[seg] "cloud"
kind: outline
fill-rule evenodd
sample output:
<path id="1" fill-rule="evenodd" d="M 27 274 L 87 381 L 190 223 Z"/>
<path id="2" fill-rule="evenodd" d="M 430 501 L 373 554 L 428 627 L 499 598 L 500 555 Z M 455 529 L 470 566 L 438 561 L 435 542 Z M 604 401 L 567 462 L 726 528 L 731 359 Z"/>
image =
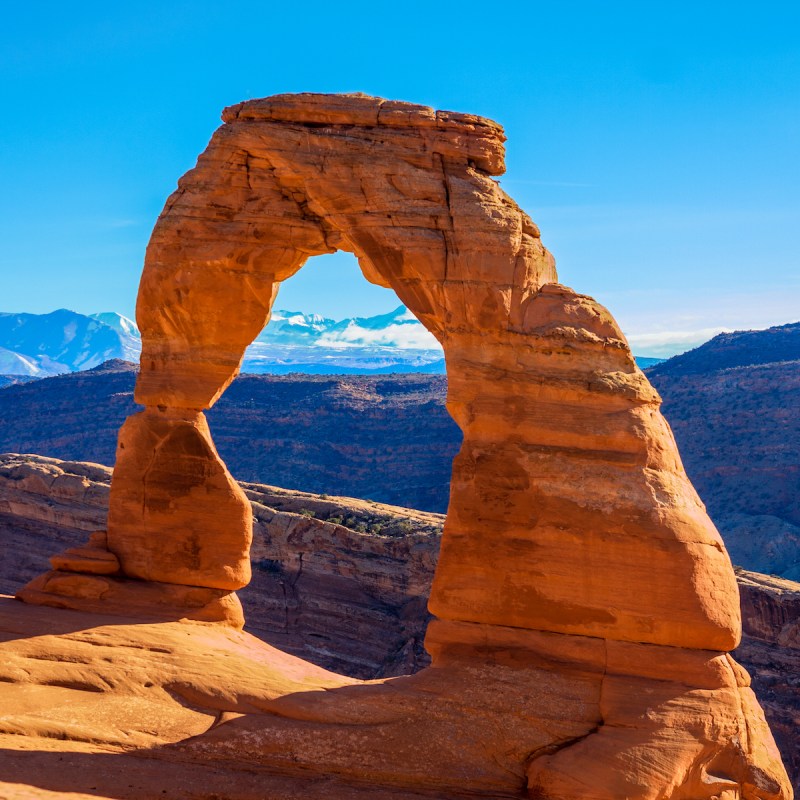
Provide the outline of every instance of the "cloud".
<path id="1" fill-rule="evenodd" d="M 708 341 L 719 333 L 730 332 L 732 328 L 718 327 L 711 327 L 693 330 L 669 331 L 663 331 L 643 333 L 631 333 L 627 337 L 632 351 L 639 356 L 666 358 L 694 348 Z"/>
<path id="2" fill-rule="evenodd" d="M 440 349 L 440 345 L 433 335 L 419 323 L 415 321 L 413 323 L 397 324 L 390 324 L 384 328 L 376 329 L 363 328 L 357 325 L 350 325 L 342 331 L 326 332 L 314 344 L 325 347 L 352 346 L 367 347 L 371 346 L 394 347 L 413 350 L 425 350 Z"/>

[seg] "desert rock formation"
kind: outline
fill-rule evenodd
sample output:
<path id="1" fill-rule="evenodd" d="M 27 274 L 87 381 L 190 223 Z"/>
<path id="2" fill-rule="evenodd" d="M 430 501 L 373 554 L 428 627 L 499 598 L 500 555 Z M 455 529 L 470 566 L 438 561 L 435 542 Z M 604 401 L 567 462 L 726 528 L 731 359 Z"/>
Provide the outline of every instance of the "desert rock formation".
<path id="1" fill-rule="evenodd" d="M 224 111 L 224 124 L 166 204 L 149 244 L 136 312 L 144 346 L 135 399 L 147 407 L 123 425 L 111 489 L 107 547 L 120 563 L 119 575 L 54 570 L 19 592 L 25 601 L 116 613 L 124 605 L 154 614 L 174 602 L 181 616 L 242 625 L 235 590 L 247 584 L 252 523 L 248 501 L 216 453 L 203 415 L 234 378 L 246 347 L 264 326 L 278 288 L 309 256 L 344 249 L 356 254 L 367 280 L 389 286 L 443 345 L 448 367 L 448 409 L 465 436 L 453 468 L 450 503 L 428 607 L 434 615 L 424 642 L 433 666 L 413 675 L 376 683 L 296 681 L 296 667 L 268 656 L 262 690 L 241 692 L 202 681 L 172 691 L 191 703 L 235 715 L 174 747 L 188 758 L 211 763 L 237 760 L 271 770 L 338 776 L 348 781 L 406 790 L 562 799 L 789 798 L 791 789 L 746 673 L 728 654 L 738 643 L 741 627 L 735 577 L 724 546 L 687 478 L 655 392 L 637 367 L 612 315 L 591 299 L 556 283 L 554 260 L 541 244 L 538 229 L 490 177 L 503 173 L 503 130 L 490 120 L 363 96 L 294 95 L 243 103 Z"/>
<path id="2" fill-rule="evenodd" d="M 737 575 L 740 589 L 744 636 L 736 657 L 746 664 L 753 677 L 753 686 L 766 713 L 792 779 L 796 794 L 800 788 L 800 680 L 800 583 L 737 569 Z"/>

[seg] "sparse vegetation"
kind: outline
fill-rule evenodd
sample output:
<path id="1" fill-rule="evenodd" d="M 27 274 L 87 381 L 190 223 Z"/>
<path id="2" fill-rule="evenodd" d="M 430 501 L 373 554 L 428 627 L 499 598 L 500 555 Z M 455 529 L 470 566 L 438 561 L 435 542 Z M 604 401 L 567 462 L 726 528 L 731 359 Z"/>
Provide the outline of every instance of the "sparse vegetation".
<path id="1" fill-rule="evenodd" d="M 283 575 L 283 568 L 281 562 L 273 559 L 261 559 L 261 560 L 253 562 L 253 566 L 260 571 L 273 575 Z"/>

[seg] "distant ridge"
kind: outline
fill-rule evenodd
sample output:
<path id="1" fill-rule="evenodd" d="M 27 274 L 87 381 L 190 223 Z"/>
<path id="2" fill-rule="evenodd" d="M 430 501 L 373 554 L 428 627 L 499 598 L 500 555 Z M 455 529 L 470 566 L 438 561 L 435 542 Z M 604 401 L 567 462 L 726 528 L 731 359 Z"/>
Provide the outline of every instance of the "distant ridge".
<path id="1" fill-rule="evenodd" d="M 237 479 L 255 481 L 266 476 L 272 483 L 298 487 L 304 490 L 356 496 L 402 506 L 442 512 L 447 508 L 451 463 L 460 443 L 460 431 L 445 410 L 446 378 L 435 375 L 299 375 L 239 375 L 207 415 L 219 452 Z M 115 459 L 118 430 L 127 416 L 141 409 L 134 403 L 135 364 L 114 359 L 96 368 L 0 388 L 0 452 L 36 453 L 72 460 L 83 460 L 112 466 Z"/>
<path id="2" fill-rule="evenodd" d="M 0 313 L 0 373 L 10 375 L 22 375 L 30 377 L 44 377 L 92 368 L 112 358 L 138 360 L 140 345 L 135 323 L 115 313 L 89 316 L 65 309 L 60 309 L 47 314 Z"/>
<path id="3" fill-rule="evenodd" d="M 107 361 L 85 372 L 95 374 L 128 373 L 137 373 L 139 368 L 138 363 L 116 358 Z"/>
<path id="4" fill-rule="evenodd" d="M 800 321 L 762 330 L 737 331 L 719 334 L 704 344 L 685 353 L 673 357 L 649 369 L 648 376 L 703 374 L 723 369 L 800 360 Z"/>

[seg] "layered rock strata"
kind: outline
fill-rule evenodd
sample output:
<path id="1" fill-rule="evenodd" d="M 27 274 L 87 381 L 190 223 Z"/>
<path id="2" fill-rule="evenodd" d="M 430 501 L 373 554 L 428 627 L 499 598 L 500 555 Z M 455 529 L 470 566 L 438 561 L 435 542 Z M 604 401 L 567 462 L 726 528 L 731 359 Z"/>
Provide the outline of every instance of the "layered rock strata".
<path id="1" fill-rule="evenodd" d="M 753 677 L 753 687 L 764 709 L 794 785 L 795 793 L 800 792 L 800 583 L 744 570 L 736 570 L 740 589 L 744 636 L 735 656 L 745 664 Z"/>
<path id="2" fill-rule="evenodd" d="M 231 592 L 247 583 L 251 523 L 247 502 L 216 453 L 202 416 L 234 378 L 246 347 L 265 325 L 280 282 L 294 274 L 309 256 L 345 249 L 355 254 L 367 279 L 392 289 L 444 347 L 448 373 L 448 409 L 465 436 L 454 465 L 448 514 L 428 606 L 435 617 L 425 637 L 433 666 L 408 678 L 279 696 L 260 714 L 235 718 L 182 746 L 200 759 L 242 758 L 270 769 L 315 771 L 379 785 L 532 797 L 636 800 L 789 797 L 788 781 L 746 674 L 727 653 L 737 645 L 741 629 L 735 579 L 725 548 L 683 470 L 657 395 L 637 367 L 614 318 L 595 301 L 556 283 L 554 261 L 541 243 L 538 229 L 490 177 L 503 173 L 503 130 L 490 120 L 362 96 L 295 95 L 243 103 L 224 111 L 224 124 L 166 205 L 149 243 L 136 311 L 144 345 L 135 399 L 147 408 L 123 425 L 111 491 L 107 545 L 127 578 Z M 221 708 L 238 714 L 245 707 L 227 696 Z"/>
<path id="3" fill-rule="evenodd" d="M 362 679 L 413 673 L 430 662 L 422 645 L 428 618 L 426 603 L 438 553 L 443 516 L 349 498 L 323 496 L 254 484 L 241 484 L 250 502 L 253 516 L 252 581 L 240 594 L 250 632 L 280 648 L 329 669 Z M 61 461 L 40 456 L 0 454 L 0 541 L 4 542 L 0 562 L 0 592 L 11 594 L 42 572 L 54 552 L 77 549 L 106 528 L 111 470 L 98 465 Z M 147 614 L 140 605 L 128 611 Z M 54 556 L 56 564 L 63 563 L 62 556 Z"/>

